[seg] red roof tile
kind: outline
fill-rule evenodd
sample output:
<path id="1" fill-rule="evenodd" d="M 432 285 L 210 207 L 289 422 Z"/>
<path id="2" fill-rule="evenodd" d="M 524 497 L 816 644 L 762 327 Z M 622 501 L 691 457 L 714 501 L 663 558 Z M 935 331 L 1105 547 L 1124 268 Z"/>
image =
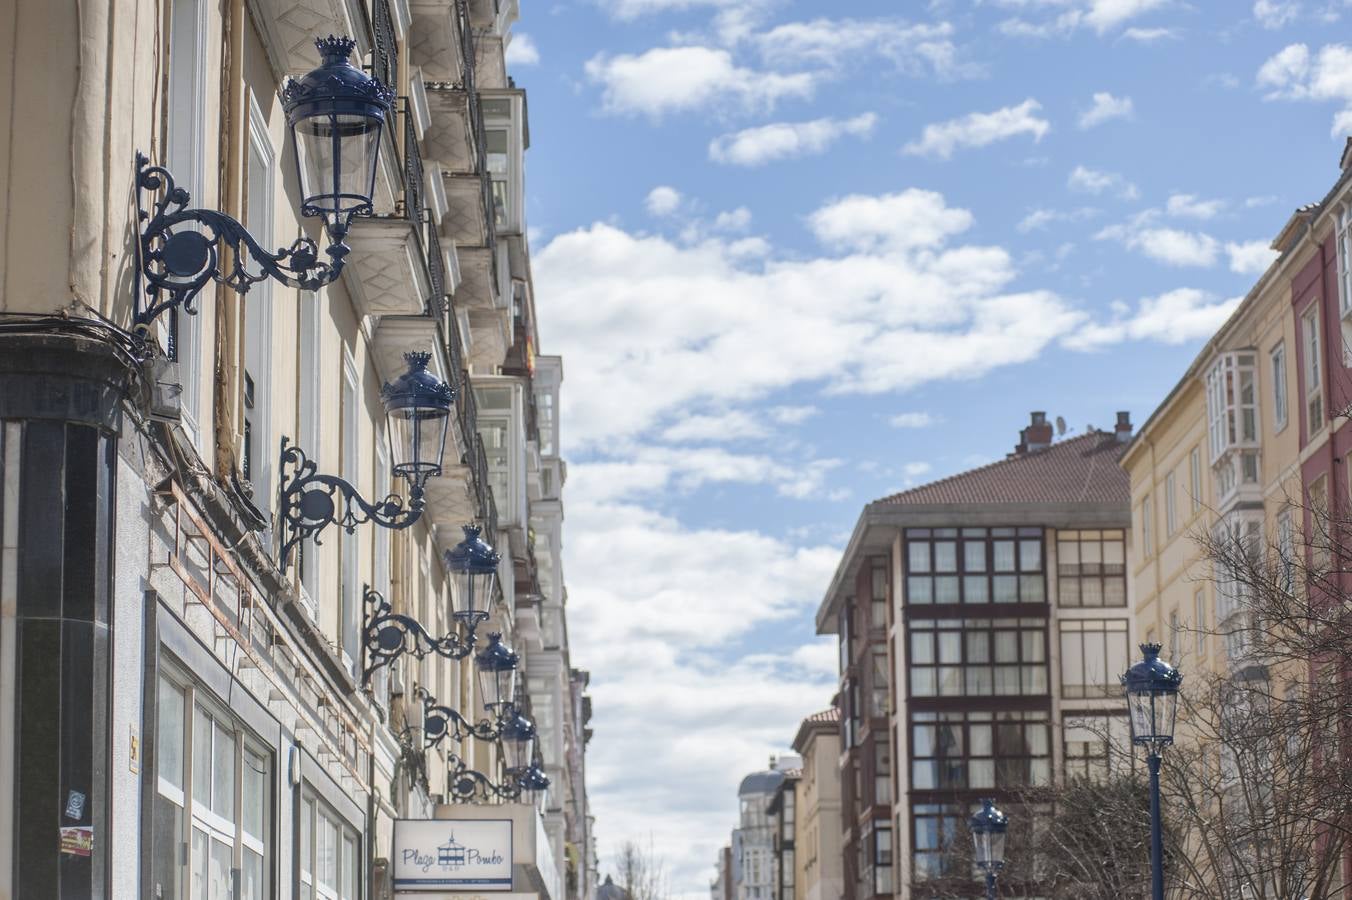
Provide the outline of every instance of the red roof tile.
<path id="1" fill-rule="evenodd" d="M 1052 444 L 1046 449 L 1016 456 L 886 497 L 874 502 L 881 505 L 982 504 L 1051 504 L 1085 502 L 1128 503 L 1130 495 L 1129 477 L 1117 463 L 1127 445 L 1110 432 L 1091 432 Z"/>

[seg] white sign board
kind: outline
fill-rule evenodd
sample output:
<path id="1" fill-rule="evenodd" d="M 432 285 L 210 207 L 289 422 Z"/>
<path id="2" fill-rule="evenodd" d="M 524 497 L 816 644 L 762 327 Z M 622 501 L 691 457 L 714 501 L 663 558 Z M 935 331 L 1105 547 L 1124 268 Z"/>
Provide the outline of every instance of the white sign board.
<path id="1" fill-rule="evenodd" d="M 399 892 L 438 891 L 512 891 L 512 824 L 510 820 L 395 820 L 392 865 L 394 891 Z"/>

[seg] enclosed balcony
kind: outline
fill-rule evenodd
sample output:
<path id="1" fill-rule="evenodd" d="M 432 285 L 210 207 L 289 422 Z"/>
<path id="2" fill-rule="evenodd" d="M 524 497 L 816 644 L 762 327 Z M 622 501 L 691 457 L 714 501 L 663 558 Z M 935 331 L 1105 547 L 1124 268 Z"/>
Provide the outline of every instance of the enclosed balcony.
<path id="1" fill-rule="evenodd" d="M 1240 500 L 1262 500 L 1256 355 L 1252 350 L 1222 354 L 1213 364 L 1207 375 L 1208 439 L 1216 491 L 1216 503 L 1221 510 Z"/>

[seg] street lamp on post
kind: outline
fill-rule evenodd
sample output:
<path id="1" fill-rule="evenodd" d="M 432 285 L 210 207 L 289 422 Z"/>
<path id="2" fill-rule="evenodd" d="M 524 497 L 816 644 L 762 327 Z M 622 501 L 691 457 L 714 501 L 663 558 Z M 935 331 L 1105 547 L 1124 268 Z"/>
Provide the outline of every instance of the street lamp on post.
<path id="1" fill-rule="evenodd" d="M 968 825 L 973 838 L 976 864 L 985 874 L 987 900 L 995 900 L 998 874 L 1003 869 L 1008 816 L 997 808 L 993 799 L 981 799 L 982 808 L 969 819 Z"/>
<path id="2" fill-rule="evenodd" d="M 344 36 L 316 39 L 322 65 L 300 78 L 289 80 L 282 90 L 282 103 L 294 140 L 299 178 L 303 193 L 300 216 L 322 218 L 329 239 L 328 262 L 320 261 L 318 244 L 307 235 L 276 251 L 264 247 L 235 218 L 216 210 L 189 208 L 190 195 L 164 166 L 154 165 L 139 151 L 135 156 L 138 217 L 141 224 L 137 245 L 137 284 L 132 332 L 142 342 L 160 314 L 181 307 L 186 314 L 196 314 L 195 298 L 213 280 L 245 294 L 252 285 L 271 278 L 292 287 L 314 290 L 338 279 L 350 248 L 344 243 L 353 216 L 370 216 L 381 135 L 394 98 L 394 91 L 350 64 L 349 57 L 356 43 Z"/>
<path id="3" fill-rule="evenodd" d="M 1159 778 L 1163 749 L 1173 743 L 1178 698 L 1183 675 L 1175 668 L 1159 658 L 1160 643 L 1148 643 L 1139 645 L 1144 657 L 1120 677 L 1127 696 L 1133 744 L 1146 747 L 1150 781 L 1152 900 L 1164 900 L 1162 829 Z"/>

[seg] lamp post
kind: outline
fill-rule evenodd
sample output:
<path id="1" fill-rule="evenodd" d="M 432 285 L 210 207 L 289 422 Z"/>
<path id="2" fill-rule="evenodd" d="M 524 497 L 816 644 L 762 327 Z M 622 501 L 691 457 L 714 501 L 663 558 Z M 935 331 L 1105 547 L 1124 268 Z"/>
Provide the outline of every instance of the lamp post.
<path id="1" fill-rule="evenodd" d="M 394 441 L 396 456 L 393 470 L 409 484 L 408 504 L 395 493 L 373 502 L 362 498 L 354 485 L 337 476 L 318 473 L 316 464 L 298 447 L 283 439 L 280 464 L 279 503 L 284 535 L 279 564 L 285 574 L 291 549 L 303 539 L 315 536 L 329 524 L 337 524 L 351 534 L 356 526 L 371 521 L 390 529 L 405 529 L 417 522 L 424 508 L 424 486 L 429 477 L 439 476 L 454 390 L 427 370 L 431 354 L 424 352 L 405 353 L 408 370 L 392 383 L 385 384 L 381 392 L 391 430 L 397 435 L 403 430 L 403 439 Z M 400 421 L 406 426 L 402 429 L 395 427 Z"/>
<path id="2" fill-rule="evenodd" d="M 982 808 L 969 819 L 968 825 L 974 841 L 974 853 L 976 864 L 985 874 L 987 900 L 995 900 L 997 878 L 1004 865 L 1005 842 L 1008 823 L 1007 815 L 996 807 L 993 799 L 981 799 Z"/>
<path id="3" fill-rule="evenodd" d="M 1172 744 L 1182 673 L 1158 657 L 1161 647 L 1157 642 L 1139 645 L 1144 657 L 1120 677 L 1128 699 L 1133 744 L 1146 747 L 1150 780 L 1151 846 L 1152 900 L 1164 900 L 1162 830 L 1159 779 L 1163 749 Z"/>
<path id="4" fill-rule="evenodd" d="M 137 285 L 132 333 L 142 342 L 158 315 L 177 308 L 194 315 L 196 295 L 213 279 L 243 294 L 254 284 L 272 278 L 290 286 L 313 290 L 336 280 L 350 250 L 344 242 L 353 216 L 370 216 L 381 137 L 395 92 L 349 63 L 355 44 L 350 38 L 330 36 L 316 41 L 322 65 L 300 78 L 289 80 L 282 91 L 282 103 L 295 144 L 297 172 L 302 191 L 301 217 L 322 217 L 329 240 L 327 263 L 320 261 L 317 243 L 307 235 L 276 251 L 264 247 L 235 218 L 216 210 L 189 208 L 190 197 L 164 166 L 152 165 L 146 155 L 136 153 L 137 207 L 141 228 L 137 246 Z"/>

